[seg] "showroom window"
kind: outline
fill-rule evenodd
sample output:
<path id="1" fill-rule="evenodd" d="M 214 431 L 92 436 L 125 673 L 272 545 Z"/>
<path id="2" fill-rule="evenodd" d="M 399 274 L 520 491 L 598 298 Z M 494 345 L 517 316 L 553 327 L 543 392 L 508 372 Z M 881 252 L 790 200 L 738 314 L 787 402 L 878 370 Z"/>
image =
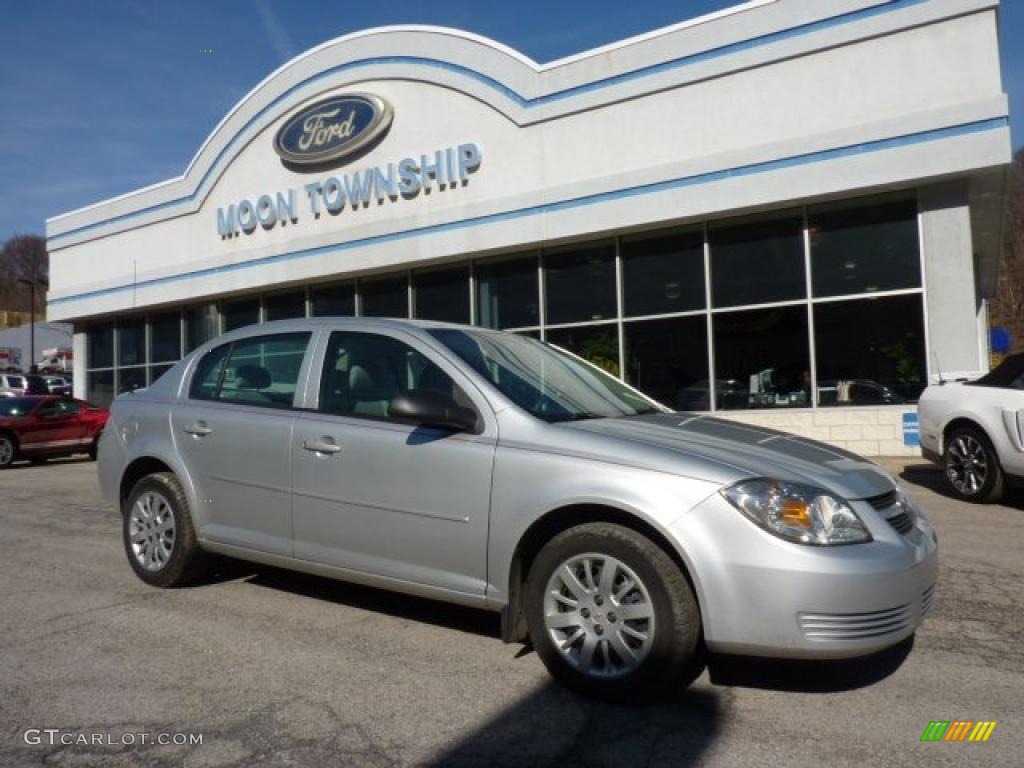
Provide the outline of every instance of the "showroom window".
<path id="1" fill-rule="evenodd" d="M 362 304 L 360 314 L 363 316 L 376 317 L 409 318 L 408 301 L 408 281 L 406 275 L 398 277 L 386 277 L 360 281 L 359 288 Z"/>
<path id="2" fill-rule="evenodd" d="M 807 407 L 811 405 L 812 384 L 806 307 L 798 305 L 783 307 L 716 313 L 713 318 L 715 361 L 715 390 L 717 407 L 722 410 L 742 408 L 791 407 Z"/>
<path id="3" fill-rule="evenodd" d="M 197 348 L 220 334 L 220 321 L 217 306 L 211 303 L 187 308 L 184 315 L 185 326 L 186 354 Z"/>
<path id="4" fill-rule="evenodd" d="M 568 349 L 669 406 L 690 411 L 901 404 L 915 402 L 928 378 L 916 195 L 894 193 L 657 231 L 413 272 L 411 284 L 415 317 L 468 323 L 472 289 L 476 324 L 538 337 Z M 153 381 L 177 358 L 175 312 L 87 328 L 87 381 L 89 398 L 106 402 L 115 393 Z M 278 317 L 302 317 L 306 291 L 292 290 L 224 302 L 186 307 L 181 320 L 185 353 L 229 329 Z M 410 273 L 403 271 L 366 279 L 308 287 L 309 305 L 313 316 L 355 315 L 409 317 Z"/>
<path id="5" fill-rule="evenodd" d="M 313 287 L 310 291 L 310 303 L 311 315 L 319 317 L 336 316 L 355 316 L 355 292 L 354 283 L 347 283 Z"/>
<path id="6" fill-rule="evenodd" d="M 623 327 L 627 382 L 667 406 L 681 410 L 696 411 L 710 410 L 711 406 L 708 366 L 707 321 L 705 314 L 700 315 L 626 322 Z"/>
<path id="7" fill-rule="evenodd" d="M 615 243 L 573 247 L 569 250 L 545 251 L 543 257 L 546 303 L 546 324 L 551 325 L 586 322 L 615 318 L 617 314 L 615 257 Z"/>
<path id="8" fill-rule="evenodd" d="M 88 331 L 87 360 L 89 369 L 97 369 L 112 368 L 114 364 L 114 325 L 109 323 L 91 326 Z"/>
<path id="9" fill-rule="evenodd" d="M 477 323 L 482 326 L 495 329 L 528 328 L 540 326 L 539 305 L 539 295 L 538 258 L 536 253 L 497 261 L 478 262 L 475 267 L 477 299 Z"/>
<path id="10" fill-rule="evenodd" d="M 224 302 L 222 310 L 223 333 L 260 322 L 260 297 L 247 297 L 242 299 Z"/>
<path id="11" fill-rule="evenodd" d="M 814 319 L 819 405 L 879 405 L 915 402 L 926 385 L 923 306 L 920 294 L 818 303 L 814 308 Z"/>
<path id="12" fill-rule="evenodd" d="M 306 299 L 305 290 L 282 293 L 269 294 L 264 297 L 264 319 L 268 322 L 278 320 L 301 318 L 306 317 Z"/>
<path id="13" fill-rule="evenodd" d="M 713 307 L 730 307 L 761 304 L 806 298 L 805 260 L 802 215 L 790 213 L 784 216 L 763 216 L 734 223 L 728 220 L 711 223 L 709 230 Z"/>
<path id="14" fill-rule="evenodd" d="M 920 287 L 921 282 L 916 200 L 912 198 L 884 200 L 872 206 L 852 205 L 848 202 L 808 208 L 808 226 L 813 282 L 813 296 L 818 297 L 849 295 Z"/>
<path id="15" fill-rule="evenodd" d="M 174 362 L 181 358 L 182 334 L 182 317 L 180 312 L 175 311 L 151 316 L 150 321 L 150 332 L 149 383 L 151 384 L 172 367 Z"/>
<path id="16" fill-rule="evenodd" d="M 456 268 L 418 272 L 414 274 L 414 317 L 423 319 L 466 324 L 470 323 L 469 274 L 469 266 L 461 266 Z"/>
<path id="17" fill-rule="evenodd" d="M 704 309 L 706 305 L 704 258 L 704 232 L 700 229 L 687 232 L 628 238 L 623 238 L 621 246 L 622 262 L 623 314 L 628 317 L 669 314 Z"/>
<path id="18" fill-rule="evenodd" d="M 548 329 L 546 339 L 550 343 L 561 347 L 583 358 L 615 376 L 621 376 L 621 369 L 619 357 L 618 328 L 614 323 L 594 326 L 577 326 Z"/>

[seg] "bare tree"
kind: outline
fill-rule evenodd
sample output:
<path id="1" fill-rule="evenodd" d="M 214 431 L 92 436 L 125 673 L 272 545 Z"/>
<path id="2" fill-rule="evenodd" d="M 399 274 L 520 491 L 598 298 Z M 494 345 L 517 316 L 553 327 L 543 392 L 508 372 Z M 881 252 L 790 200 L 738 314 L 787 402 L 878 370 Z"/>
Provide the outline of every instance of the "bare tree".
<path id="1" fill-rule="evenodd" d="M 45 239 L 37 235 L 14 235 L 4 243 L 0 253 L 0 310 L 29 311 L 31 303 L 29 287 L 18 281 L 27 280 L 36 283 L 35 292 L 35 306 L 38 313 L 45 307 L 46 284 L 48 280 L 49 262 Z"/>
<path id="2" fill-rule="evenodd" d="M 1008 328 L 1013 338 L 1014 351 L 1024 350 L 1024 147 L 1016 151 L 1010 167 L 1004 222 L 1004 241 L 997 292 L 990 309 L 991 324 Z"/>

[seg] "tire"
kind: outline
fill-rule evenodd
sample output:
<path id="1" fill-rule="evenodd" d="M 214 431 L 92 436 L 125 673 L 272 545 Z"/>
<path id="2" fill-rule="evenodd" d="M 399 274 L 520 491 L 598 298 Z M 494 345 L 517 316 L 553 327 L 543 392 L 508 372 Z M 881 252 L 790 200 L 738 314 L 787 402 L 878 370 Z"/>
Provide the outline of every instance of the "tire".
<path id="1" fill-rule="evenodd" d="M 526 586 L 527 620 L 533 645 L 551 675 L 572 689 L 590 696 L 618 702 L 634 702 L 654 698 L 672 688 L 686 674 L 691 682 L 700 644 L 700 612 L 689 582 L 675 562 L 656 544 L 634 530 L 610 523 L 588 523 L 559 533 L 540 551 L 530 568 Z M 610 568 L 610 588 L 600 578 Z M 565 566 L 576 576 L 574 585 L 566 575 Z"/>
<path id="2" fill-rule="evenodd" d="M 943 461 L 947 486 L 956 497 L 962 500 L 975 503 L 995 503 L 1002 498 L 1005 487 L 1005 478 L 995 450 L 987 435 L 979 428 L 970 426 L 956 428 L 950 435 L 944 450 Z"/>
<path id="3" fill-rule="evenodd" d="M 186 496 L 178 480 L 173 474 L 164 472 L 147 475 L 135 485 L 123 506 L 123 542 L 130 565 L 140 579 L 151 586 L 170 588 L 182 586 L 195 582 L 206 572 L 210 557 L 200 549 L 192 521 Z"/>
<path id="4" fill-rule="evenodd" d="M 19 451 L 17 440 L 11 433 L 0 433 L 0 470 L 9 468 L 17 459 Z"/>
<path id="5" fill-rule="evenodd" d="M 100 438 L 102 433 L 99 433 L 93 440 L 87 452 L 90 459 L 94 461 L 97 460 L 98 454 L 98 447 Z"/>

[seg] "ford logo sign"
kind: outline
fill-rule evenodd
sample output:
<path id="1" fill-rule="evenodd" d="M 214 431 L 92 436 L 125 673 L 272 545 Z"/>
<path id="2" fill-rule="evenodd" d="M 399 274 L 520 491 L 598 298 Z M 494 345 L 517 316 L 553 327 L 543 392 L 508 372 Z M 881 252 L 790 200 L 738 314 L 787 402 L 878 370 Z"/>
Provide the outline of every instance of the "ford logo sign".
<path id="1" fill-rule="evenodd" d="M 275 136 L 273 144 L 276 152 L 285 162 L 306 165 L 321 164 L 348 156 L 365 147 L 384 134 L 391 124 L 393 112 L 389 104 L 380 97 L 359 93 L 331 97 L 304 108 L 286 120 Z"/>

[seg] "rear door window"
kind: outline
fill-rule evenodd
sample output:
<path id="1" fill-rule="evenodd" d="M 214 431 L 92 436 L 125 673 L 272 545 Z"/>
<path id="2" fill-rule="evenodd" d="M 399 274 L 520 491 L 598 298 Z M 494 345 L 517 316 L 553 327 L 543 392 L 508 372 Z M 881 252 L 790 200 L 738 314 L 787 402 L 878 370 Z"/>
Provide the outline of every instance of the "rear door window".
<path id="1" fill-rule="evenodd" d="M 190 396 L 194 399 L 219 401 L 254 406 L 276 408 L 290 408 L 293 404 L 303 360 L 311 337 L 309 331 L 247 338 L 214 349 L 201 359 L 192 381 Z"/>

